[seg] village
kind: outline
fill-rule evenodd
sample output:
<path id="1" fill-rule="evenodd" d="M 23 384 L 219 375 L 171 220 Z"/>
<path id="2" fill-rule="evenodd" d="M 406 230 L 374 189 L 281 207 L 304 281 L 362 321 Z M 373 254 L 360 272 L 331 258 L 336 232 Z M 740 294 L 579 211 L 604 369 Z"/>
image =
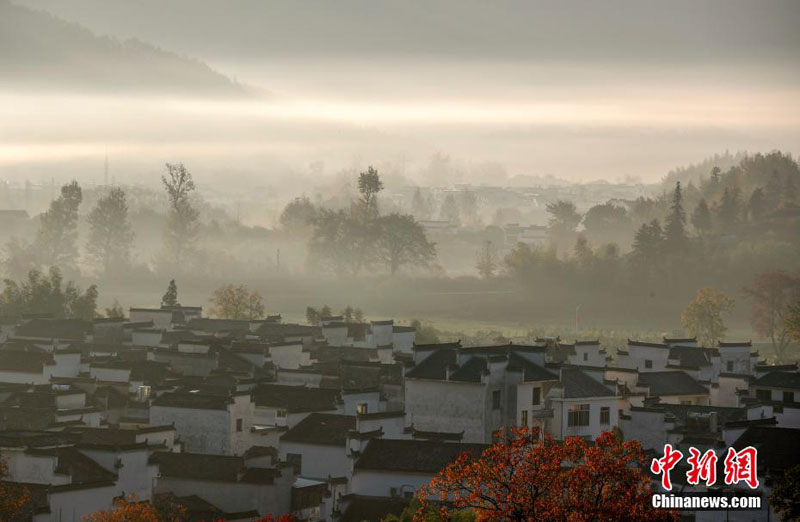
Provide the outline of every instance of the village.
<path id="1" fill-rule="evenodd" d="M 767 498 L 774 478 L 800 462 L 794 447 L 800 438 L 800 375 L 796 364 L 766 364 L 747 340 L 700 347 L 694 338 L 642 342 L 632 339 L 612 357 L 598 340 L 545 338 L 528 345 L 463 346 L 460 342 L 417 344 L 415 328 L 387 320 L 360 322 L 341 316 L 319 317 L 314 324 L 290 324 L 276 314 L 256 321 L 206 318 L 200 306 L 163 305 L 158 308 L 130 308 L 125 318 L 55 319 L 44 314 L 0 319 L 0 449 L 6 468 L 5 482 L 23 485 L 31 496 L 30 518 L 35 522 L 77 522 L 93 512 L 110 509 L 118 497 L 179 506 L 191 520 L 247 521 L 271 513 L 293 515 L 297 520 L 351 522 L 378 520 L 403 511 L 421 487 L 464 452 L 480 455 L 500 429 L 511 426 L 535 428 L 557 441 L 575 436 L 591 440 L 612 429 L 659 456 L 665 444 L 716 451 L 751 446 L 758 449 L 758 495 Z M 675 492 L 700 491 L 674 471 Z M 728 513 L 729 520 L 754 520 L 752 510 Z M 697 511 L 696 521 L 719 513 Z M 754 515 L 770 517 L 768 509 Z"/>

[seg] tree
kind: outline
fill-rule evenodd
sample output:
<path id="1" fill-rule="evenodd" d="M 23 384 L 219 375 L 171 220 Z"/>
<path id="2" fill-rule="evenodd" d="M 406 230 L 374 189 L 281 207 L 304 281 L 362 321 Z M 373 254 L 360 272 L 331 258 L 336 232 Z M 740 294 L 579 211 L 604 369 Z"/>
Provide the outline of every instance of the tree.
<path id="1" fill-rule="evenodd" d="M 479 204 L 477 195 L 473 191 L 465 190 L 460 193 L 460 214 L 465 224 L 473 226 L 480 225 Z"/>
<path id="2" fill-rule="evenodd" d="M 199 212 L 192 204 L 190 200 L 191 193 L 196 189 L 191 174 L 182 163 L 176 164 L 166 164 L 167 174 L 161 178 L 168 196 L 169 208 L 164 239 L 169 259 L 177 265 L 181 263 L 184 256 L 191 248 L 199 230 Z"/>
<path id="3" fill-rule="evenodd" d="M 641 277 L 647 279 L 660 269 L 661 261 L 661 255 L 663 248 L 663 233 L 660 224 L 658 220 L 654 220 L 648 224 L 643 224 L 635 234 L 630 256 L 634 267 Z"/>
<path id="4" fill-rule="evenodd" d="M 491 240 L 486 240 L 476 255 L 476 267 L 479 274 L 483 279 L 489 279 L 493 278 L 498 267 L 496 250 Z"/>
<path id="5" fill-rule="evenodd" d="M 316 326 L 318 323 L 320 318 L 319 313 L 314 307 L 308 306 L 306 309 L 306 320 L 309 325 Z"/>
<path id="6" fill-rule="evenodd" d="M 760 221 L 766 212 L 767 208 L 766 201 L 763 190 L 761 188 L 757 188 L 752 193 L 748 202 L 748 209 L 751 219 L 756 222 Z"/>
<path id="7" fill-rule="evenodd" d="M 800 344 L 800 299 L 795 304 L 791 305 L 788 310 L 784 321 L 784 325 L 787 330 L 790 337 L 795 343 Z"/>
<path id="8" fill-rule="evenodd" d="M 228 284 L 220 287 L 215 290 L 210 299 L 213 306 L 211 313 L 217 317 L 225 319 L 248 320 L 254 320 L 264 318 L 264 309 L 262 296 L 256 291 L 250 291 L 244 284 L 236 285 Z"/>
<path id="9" fill-rule="evenodd" d="M 423 516 L 419 515 L 421 504 L 418 499 L 412 499 L 408 506 L 398 515 L 389 515 L 380 522 L 443 522 L 439 505 L 437 504 L 428 505 L 423 508 Z M 447 518 L 447 522 L 475 522 L 476 518 L 474 512 L 467 510 L 461 512 L 453 513 Z"/>
<path id="10" fill-rule="evenodd" d="M 366 249 L 369 242 L 368 238 L 359 236 L 366 233 L 371 237 L 372 233 L 362 226 L 344 210 L 319 209 L 313 233 L 309 243 L 309 263 L 328 269 L 339 275 L 356 275 L 364 264 L 368 264 L 371 260 L 366 258 L 372 253 Z"/>
<path id="11" fill-rule="evenodd" d="M 769 496 L 769 504 L 782 521 L 800 521 L 800 464 L 785 471 L 783 475 L 775 484 Z"/>
<path id="12" fill-rule="evenodd" d="M 35 250 L 43 263 L 53 266 L 72 267 L 77 259 L 78 215 L 79 206 L 82 201 L 82 191 L 76 180 L 61 187 L 61 192 L 58 198 L 51 202 L 49 209 L 41 215 L 39 231 L 34 244 Z"/>
<path id="13" fill-rule="evenodd" d="M 686 219 L 685 212 L 683 208 L 683 199 L 680 182 L 678 181 L 674 190 L 670 214 L 666 217 L 666 225 L 664 231 L 664 247 L 671 253 L 681 253 L 685 248 L 687 239 L 685 229 Z"/>
<path id="14" fill-rule="evenodd" d="M 443 518 L 467 509 L 473 511 L 479 521 L 528 522 L 551 520 L 585 521 L 594 520 L 678 520 L 675 512 L 651 508 L 652 491 L 644 453 L 637 441 L 624 442 L 617 433 L 605 432 L 591 445 L 579 437 L 571 437 L 562 443 L 527 428 L 506 428 L 496 438 L 494 444 L 477 457 L 465 452 L 419 491 L 420 506 L 417 520 L 423 520 L 432 498 L 447 501 L 439 507 Z"/>
<path id="15" fill-rule="evenodd" d="M 21 485 L 5 481 L 8 477 L 8 469 L 6 463 L 0 459 L 0 520 L 8 521 L 31 519 L 24 516 L 31 506 L 31 498 L 27 488 Z"/>
<path id="16" fill-rule="evenodd" d="M 565 251 L 573 244 L 576 238 L 576 228 L 580 224 L 582 217 L 577 211 L 574 203 L 568 201 L 560 200 L 555 203 L 547 203 L 546 210 L 550 216 L 548 223 L 549 228 L 548 232 L 551 240 L 558 250 Z"/>
<path id="17" fill-rule="evenodd" d="M 110 511 L 104 510 L 93 513 L 85 517 L 85 522 L 180 522 L 181 518 L 177 516 L 168 519 L 163 517 L 156 508 L 155 506 L 147 502 L 139 502 L 133 495 L 126 498 L 118 498 L 114 500 L 114 508 Z"/>
<path id="18" fill-rule="evenodd" d="M 410 326 L 416 330 L 415 341 L 414 339 L 415 344 L 434 344 L 440 342 L 439 334 L 440 332 L 431 324 L 424 324 L 418 319 L 411 320 Z"/>
<path id="19" fill-rule="evenodd" d="M 0 296 L 0 315 L 18 316 L 24 314 L 51 314 L 56 318 L 71 318 L 91 320 L 96 317 L 96 302 L 98 297 L 97 286 L 91 285 L 82 293 L 72 280 L 63 287 L 63 279 L 57 267 L 51 267 L 47 275 L 43 275 L 39 270 L 31 270 L 26 281 L 18 283 L 10 279 L 4 280 L 4 288 Z"/>
<path id="20" fill-rule="evenodd" d="M 360 206 L 365 215 L 373 218 L 378 216 L 377 194 L 385 187 L 380 179 L 378 171 L 369 165 L 367 172 L 360 173 L 358 181 L 358 187 L 360 194 Z"/>
<path id="21" fill-rule="evenodd" d="M 690 335 L 696 337 L 703 346 L 715 346 L 724 336 L 726 329 L 721 315 L 732 312 L 735 300 L 710 287 L 700 289 L 681 314 L 681 322 Z"/>
<path id="22" fill-rule="evenodd" d="M 424 229 L 416 222 L 412 216 L 393 213 L 379 218 L 378 222 L 380 231 L 376 247 L 377 256 L 387 267 L 391 275 L 395 275 L 399 269 L 406 265 L 417 266 L 426 266 L 435 258 L 436 252 L 434 243 L 428 241 Z"/>
<path id="23" fill-rule="evenodd" d="M 627 244 L 632 233 L 632 223 L 625 208 L 609 202 L 601 205 L 595 205 L 588 210 L 583 219 L 583 224 L 587 238 L 595 244 L 600 244 L 612 242 Z"/>
<path id="24" fill-rule="evenodd" d="M 721 229 L 725 233 L 730 233 L 734 232 L 739 222 L 742 213 L 741 204 L 739 199 L 740 193 L 738 188 L 731 189 L 725 187 L 722 198 L 717 206 L 716 211 Z"/>
<path id="25" fill-rule="evenodd" d="M 178 305 L 178 292 L 176 283 L 174 279 L 170 280 L 170 281 L 166 292 L 162 298 L 161 305 L 168 307 L 173 307 Z"/>
<path id="26" fill-rule="evenodd" d="M 88 253 L 98 261 L 107 274 L 111 268 L 124 268 L 130 264 L 130 252 L 134 236 L 128 217 L 128 208 L 125 192 L 120 188 L 112 188 L 106 196 L 100 199 L 88 217 L 90 228 L 90 237 L 87 247 Z"/>
<path id="27" fill-rule="evenodd" d="M 591 270 L 594 260 L 594 254 L 586 238 L 583 234 L 578 234 L 574 248 L 574 256 L 580 269 L 587 271 Z"/>
<path id="28" fill-rule="evenodd" d="M 705 199 L 701 199 L 692 214 L 691 219 L 691 223 L 698 235 L 703 236 L 707 235 L 711 231 L 712 227 L 711 212 Z"/>
<path id="29" fill-rule="evenodd" d="M 757 274 L 751 286 L 743 290 L 744 294 L 752 300 L 750 319 L 751 326 L 760 334 L 770 338 L 775 353 L 779 361 L 786 360 L 786 351 L 790 341 L 790 336 L 785 319 L 789 311 L 789 307 L 800 299 L 800 275 L 793 276 L 781 271 L 770 271 Z"/>
<path id="30" fill-rule="evenodd" d="M 124 316 L 124 311 L 118 300 L 115 299 L 111 307 L 105 309 L 105 315 L 107 318 L 124 319 L 125 315 Z"/>
<path id="31" fill-rule="evenodd" d="M 279 218 L 279 222 L 284 229 L 295 232 L 304 230 L 312 226 L 316 218 L 317 210 L 308 197 L 304 196 L 295 199 L 286 205 Z"/>

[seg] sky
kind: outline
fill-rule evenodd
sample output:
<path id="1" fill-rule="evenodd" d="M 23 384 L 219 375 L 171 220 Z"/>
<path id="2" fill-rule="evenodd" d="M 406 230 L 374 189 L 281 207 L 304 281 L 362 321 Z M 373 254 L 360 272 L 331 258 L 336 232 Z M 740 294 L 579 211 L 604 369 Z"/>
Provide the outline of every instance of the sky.
<path id="1" fill-rule="evenodd" d="M 48 12 L 100 35 L 123 39 L 134 38 L 205 63 L 245 86 L 250 94 L 243 98 L 105 91 L 77 92 L 53 88 L 34 92 L 7 86 L 1 90 L 0 177 L 51 175 L 59 169 L 91 171 L 107 151 L 120 178 L 140 179 L 142 172 L 156 171 L 164 161 L 184 161 L 210 183 L 235 179 L 246 185 L 308 172 L 310 163 L 324 164 L 326 174 L 376 163 L 402 174 L 414 183 L 444 184 L 456 181 L 497 184 L 514 175 L 549 175 L 576 182 L 603 178 L 613 181 L 632 176 L 655 183 L 669 170 L 727 150 L 759 152 L 778 148 L 795 153 L 800 139 L 800 3 L 792 1 L 562 1 L 558 2 L 442 0 L 422 2 L 201 0 L 12 0 L 17 4 Z M 425 167 L 434 153 L 448 154 L 460 175 L 455 178 L 432 178 Z"/>

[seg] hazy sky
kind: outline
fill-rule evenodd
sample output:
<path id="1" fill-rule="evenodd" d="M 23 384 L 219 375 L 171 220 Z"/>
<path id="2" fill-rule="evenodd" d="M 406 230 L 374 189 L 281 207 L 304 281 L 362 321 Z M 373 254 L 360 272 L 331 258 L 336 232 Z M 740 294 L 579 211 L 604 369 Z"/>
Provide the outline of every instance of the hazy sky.
<path id="1" fill-rule="evenodd" d="M 60 92 L 56 84 L 50 92 L 0 91 L 0 139 L 0 174 L 30 173 L 31 166 L 66 161 L 96 165 L 98 152 L 108 150 L 122 175 L 135 176 L 140 169 L 182 159 L 212 180 L 234 176 L 249 181 L 305 169 L 313 161 L 322 161 L 331 173 L 342 167 L 376 163 L 401 164 L 411 178 L 433 152 L 447 153 L 466 170 L 487 161 L 504 164 L 507 174 L 549 174 L 573 180 L 638 176 L 654 182 L 672 168 L 727 150 L 763 151 L 778 148 L 795 152 L 800 141 L 800 2 L 708 1 L 632 2 L 437 1 L 433 2 L 202 0 L 13 0 L 17 4 L 42 9 L 103 35 L 137 39 L 204 61 L 217 70 L 252 88 L 257 95 L 244 99 Z M 501 183 L 497 178 L 476 181 Z"/>

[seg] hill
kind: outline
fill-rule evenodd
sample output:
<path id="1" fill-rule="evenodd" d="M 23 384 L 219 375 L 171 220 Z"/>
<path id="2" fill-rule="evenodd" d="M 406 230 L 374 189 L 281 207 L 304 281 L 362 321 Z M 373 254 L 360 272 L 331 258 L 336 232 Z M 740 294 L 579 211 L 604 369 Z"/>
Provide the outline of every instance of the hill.
<path id="1" fill-rule="evenodd" d="M 79 25 L 70 23 L 46 13 L 13 4 L 7 0 L 0 0 L 0 87 L 25 88 L 39 90 L 51 89 L 100 92 L 192 93 L 202 95 L 244 95 L 245 89 L 200 61 L 177 55 L 137 40 L 120 41 L 109 37 L 100 37 Z"/>

